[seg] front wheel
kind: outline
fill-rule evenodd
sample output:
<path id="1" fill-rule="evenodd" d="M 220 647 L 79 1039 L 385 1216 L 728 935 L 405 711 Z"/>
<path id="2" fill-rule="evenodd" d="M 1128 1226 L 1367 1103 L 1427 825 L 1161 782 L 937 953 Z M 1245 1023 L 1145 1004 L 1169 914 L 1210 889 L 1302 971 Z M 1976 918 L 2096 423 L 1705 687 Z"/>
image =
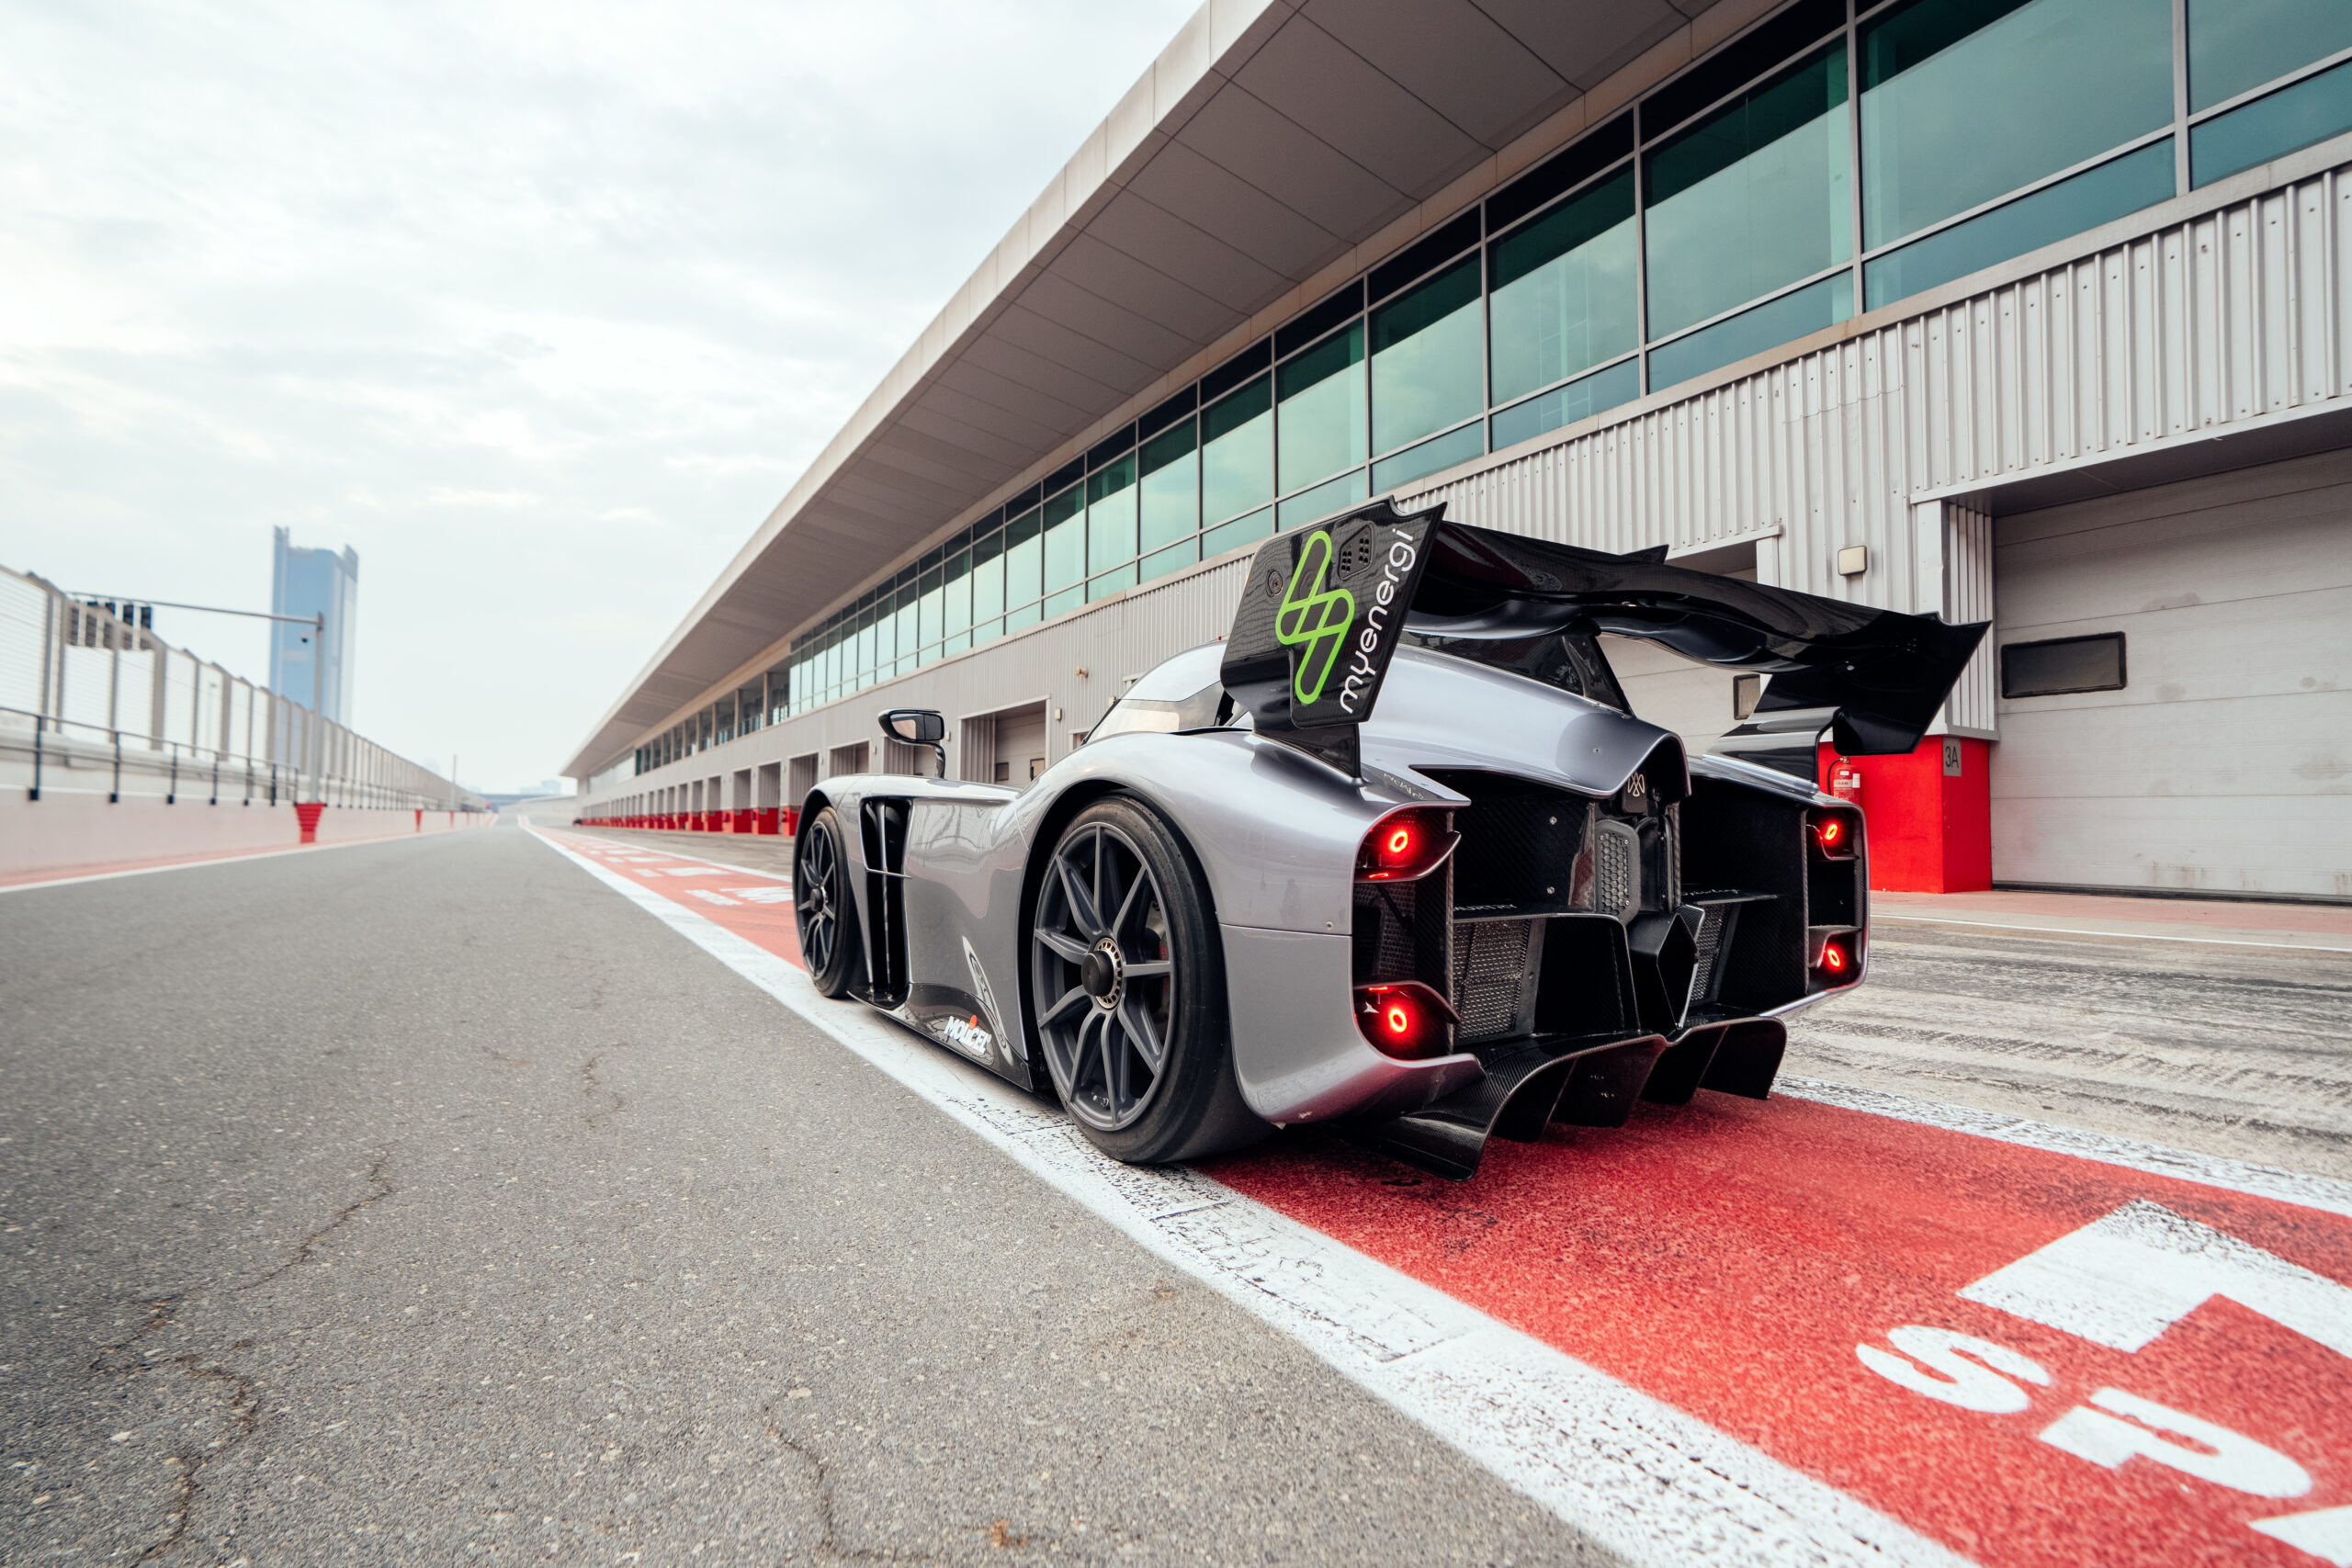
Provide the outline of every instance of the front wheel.
<path id="1" fill-rule="evenodd" d="M 1053 848 L 1033 897 L 1030 923 L 1030 998 L 1036 1035 L 1059 1096 L 1086 1137 L 1114 1157 L 1131 1163 L 1157 1163 L 1193 1157 L 1252 1143 L 1271 1130 L 1243 1103 L 1234 1073 L 1219 944 L 1204 883 L 1188 852 L 1157 813 L 1132 798 L 1115 797 L 1091 805 L 1070 821 Z"/>
<path id="2" fill-rule="evenodd" d="M 857 971 L 860 948 L 856 908 L 850 890 L 846 844 L 839 814 L 828 806 L 804 823 L 796 841 L 794 888 L 796 927 L 802 957 L 820 994 L 837 999 L 847 996 Z"/>

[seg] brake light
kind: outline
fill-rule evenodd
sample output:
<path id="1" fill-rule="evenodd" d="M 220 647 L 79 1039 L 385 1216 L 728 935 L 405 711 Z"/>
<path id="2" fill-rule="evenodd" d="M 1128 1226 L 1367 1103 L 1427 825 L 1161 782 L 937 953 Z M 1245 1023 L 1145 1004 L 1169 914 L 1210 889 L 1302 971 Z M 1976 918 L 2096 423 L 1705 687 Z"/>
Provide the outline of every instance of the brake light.
<path id="1" fill-rule="evenodd" d="M 1359 881 L 1399 881 L 1419 879 L 1438 868 L 1451 851 L 1454 839 L 1442 812 L 1408 811 L 1387 818 L 1376 825 L 1360 848 L 1356 869 Z"/>
<path id="2" fill-rule="evenodd" d="M 1442 1054 L 1447 1047 L 1451 1011 L 1434 991 L 1419 981 L 1362 987 L 1356 993 L 1356 1017 L 1360 1031 L 1370 1043 L 1386 1055 L 1403 1059 Z"/>
<path id="3" fill-rule="evenodd" d="M 1850 984 L 1860 976 L 1858 939 L 1851 935 L 1838 935 L 1826 939 L 1816 964 L 1816 971 L 1826 985 L 1834 987 Z"/>
<path id="4" fill-rule="evenodd" d="M 1863 829 L 1859 815 L 1850 811 L 1824 809 L 1812 812 L 1810 825 L 1815 841 L 1825 858 L 1841 860 L 1856 858 Z"/>

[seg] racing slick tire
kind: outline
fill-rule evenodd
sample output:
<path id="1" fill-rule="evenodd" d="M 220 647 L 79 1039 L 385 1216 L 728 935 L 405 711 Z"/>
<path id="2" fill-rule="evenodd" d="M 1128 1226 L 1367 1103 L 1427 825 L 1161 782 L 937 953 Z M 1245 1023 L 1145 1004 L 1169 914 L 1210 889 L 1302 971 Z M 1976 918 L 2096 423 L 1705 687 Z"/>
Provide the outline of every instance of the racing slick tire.
<path id="1" fill-rule="evenodd" d="M 1134 1164 L 1165 1163 L 1243 1146 L 1272 1132 L 1243 1102 L 1234 1070 L 1220 941 L 1204 881 L 1190 852 L 1157 812 L 1133 797 L 1113 796 L 1089 806 L 1064 827 L 1033 893 L 1026 927 L 1030 984 L 1026 1001 L 1034 1036 L 1047 1063 L 1057 1094 L 1086 1138 L 1116 1159 Z"/>
<path id="2" fill-rule="evenodd" d="M 846 850 L 848 841 L 839 815 L 830 805 L 804 822 L 796 840 L 794 862 L 794 909 L 800 953 L 818 991 L 826 998 L 838 999 L 848 996 L 860 970 L 861 951 L 856 908 L 851 891 Z"/>

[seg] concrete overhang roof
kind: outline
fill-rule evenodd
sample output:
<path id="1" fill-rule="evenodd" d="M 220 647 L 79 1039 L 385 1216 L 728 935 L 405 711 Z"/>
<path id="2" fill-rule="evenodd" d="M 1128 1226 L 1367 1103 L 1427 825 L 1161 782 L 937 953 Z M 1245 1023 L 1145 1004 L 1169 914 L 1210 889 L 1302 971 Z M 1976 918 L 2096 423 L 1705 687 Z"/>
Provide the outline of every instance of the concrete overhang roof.
<path id="1" fill-rule="evenodd" d="M 1207 0 L 799 479 L 597 725 L 565 770 L 582 779 L 794 629 L 1015 480 L 1041 472 L 1139 399 L 1181 383 L 1250 339 L 1261 314 L 1310 302 L 1338 262 L 1374 259 L 1415 237 L 1417 213 L 1453 188 L 1481 189 L 1563 139 L 1631 96 L 1616 89 L 1597 107 L 1585 98 L 1623 75 L 1655 80 L 1736 23 L 1764 7 L 1707 0 Z M 1693 29 L 1702 13 L 1724 27 Z"/>

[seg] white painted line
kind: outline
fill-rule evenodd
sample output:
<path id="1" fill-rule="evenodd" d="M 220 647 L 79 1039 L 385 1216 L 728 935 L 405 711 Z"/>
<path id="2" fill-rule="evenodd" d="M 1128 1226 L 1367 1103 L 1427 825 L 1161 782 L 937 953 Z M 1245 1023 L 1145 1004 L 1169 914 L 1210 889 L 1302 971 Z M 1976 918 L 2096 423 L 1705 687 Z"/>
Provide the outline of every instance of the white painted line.
<path id="1" fill-rule="evenodd" d="M 186 870 L 299 854 L 440 837 L 450 831 L 447 829 L 436 834 L 396 833 L 372 839 L 290 846 L 273 851 L 230 852 L 211 857 L 107 872 L 92 873 L 0 886 L 0 894 L 26 892 L 165 872 Z"/>
<path id="2" fill-rule="evenodd" d="M 2352 946 L 2330 946 L 2313 942 L 2296 942 L 2199 937 L 2154 932 L 2098 931 L 2067 927 L 2018 925 L 2007 922 L 1873 912 L 1871 923 L 1901 922 L 1960 926 L 1996 931 L 2259 948 L 2285 951 L 2352 953 Z"/>
<path id="3" fill-rule="evenodd" d="M 1695 1559 L 1756 1568 L 1901 1563 L 1951 1568 L 1966 1561 L 1856 1500 L 1432 1289 L 1184 1168 L 1128 1168 L 1100 1155 L 1059 1113 L 861 1006 L 824 1001 L 799 968 L 549 838 L 549 846 L 1134 1241 L 1311 1349 L 1336 1371 L 1609 1549 L 1639 1564 L 1684 1564 Z"/>
<path id="4" fill-rule="evenodd" d="M 1921 1100 L 1896 1093 L 1784 1075 L 1775 1083 L 1776 1093 L 2122 1168 L 2352 1218 L 2352 1182 L 2170 1148 L 2103 1134 L 2055 1126 L 2004 1113 Z"/>
<path id="5" fill-rule="evenodd" d="M 700 856 L 689 855 L 668 850 L 655 850 L 650 847 L 621 844 L 616 848 L 633 852 L 641 858 L 665 857 L 677 860 L 691 861 L 751 876 L 775 881 L 790 881 L 789 873 L 759 870 Z M 544 833 L 557 831 L 580 831 L 576 829 L 536 829 Z M 599 843 L 613 844 L 615 840 L 598 840 Z"/>

